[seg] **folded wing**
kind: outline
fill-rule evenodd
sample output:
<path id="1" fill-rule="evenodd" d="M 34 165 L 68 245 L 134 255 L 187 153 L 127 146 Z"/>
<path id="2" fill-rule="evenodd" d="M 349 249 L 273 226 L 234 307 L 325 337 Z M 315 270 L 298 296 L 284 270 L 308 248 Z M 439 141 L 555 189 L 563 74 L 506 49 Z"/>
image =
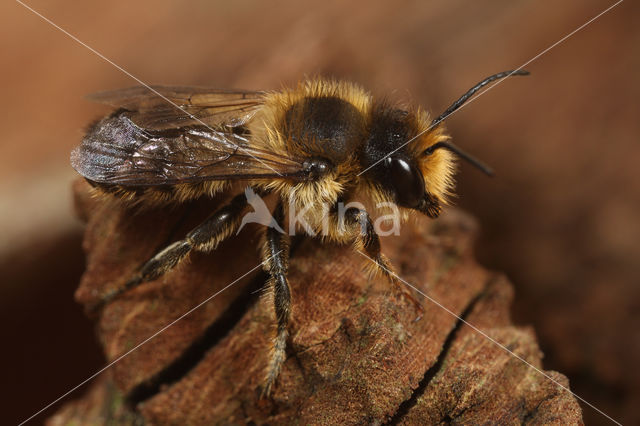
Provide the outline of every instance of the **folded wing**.
<path id="1" fill-rule="evenodd" d="M 285 176 L 294 179 L 303 179 L 301 160 L 255 148 L 251 143 L 251 136 L 243 126 L 250 120 L 262 103 L 262 96 L 259 92 L 217 91 L 195 88 L 156 88 L 166 99 L 144 88 L 132 88 L 119 91 L 94 95 L 93 98 L 120 108 L 115 113 L 92 126 L 80 145 L 71 154 L 71 165 L 84 177 L 94 182 L 130 186 L 152 186 L 213 180 L 264 178 Z"/>

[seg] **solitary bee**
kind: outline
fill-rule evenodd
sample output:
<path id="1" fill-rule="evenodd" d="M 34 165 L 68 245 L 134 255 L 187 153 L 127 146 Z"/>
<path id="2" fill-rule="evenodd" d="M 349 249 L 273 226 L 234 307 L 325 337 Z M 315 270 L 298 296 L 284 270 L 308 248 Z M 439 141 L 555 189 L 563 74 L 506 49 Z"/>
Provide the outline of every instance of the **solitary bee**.
<path id="1" fill-rule="evenodd" d="M 349 207 L 338 221 L 338 206 L 363 194 L 376 201 L 394 203 L 405 213 L 416 211 L 433 218 L 438 216 L 453 187 L 454 157 L 459 156 L 491 175 L 490 169 L 452 144 L 440 124 L 479 90 L 490 82 L 513 75 L 526 75 L 527 71 L 515 70 L 495 74 L 475 85 L 434 120 L 422 109 L 406 110 L 374 98 L 355 84 L 314 78 L 303 82 L 295 88 L 274 92 L 224 91 L 198 88 L 138 87 L 94 95 L 94 99 L 118 108 L 115 112 L 93 125 L 81 143 L 71 154 L 72 166 L 101 193 L 111 193 L 125 201 L 146 204 L 179 203 L 229 190 L 233 181 L 244 181 L 248 189 L 215 212 L 182 239 L 171 244 L 150 259 L 120 288 L 102 296 L 102 304 L 139 284 L 156 279 L 175 267 L 192 251 L 208 252 L 239 229 L 250 195 L 276 194 L 280 199 L 273 213 L 275 224 L 265 229 L 262 251 L 265 268 L 270 277 L 267 284 L 273 293 L 277 324 L 262 394 L 268 394 L 284 362 L 291 306 L 290 287 L 287 279 L 289 236 L 283 232 L 288 211 L 293 208 L 311 212 L 306 222 L 315 230 L 320 230 L 329 218 L 328 240 L 340 243 L 354 242 L 373 262 L 375 270 L 383 274 L 420 309 L 420 305 L 394 277 L 390 264 L 381 252 L 380 242 L 366 209 Z M 328 212 L 322 206 L 333 206 Z"/>

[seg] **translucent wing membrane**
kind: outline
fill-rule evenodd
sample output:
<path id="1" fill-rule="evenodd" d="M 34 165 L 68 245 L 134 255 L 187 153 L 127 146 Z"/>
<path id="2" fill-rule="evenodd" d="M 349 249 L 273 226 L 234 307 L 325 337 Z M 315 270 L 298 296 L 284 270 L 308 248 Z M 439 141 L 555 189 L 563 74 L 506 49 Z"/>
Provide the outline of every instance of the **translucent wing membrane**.
<path id="1" fill-rule="evenodd" d="M 231 180 L 278 177 L 283 176 L 303 180 L 302 161 L 256 148 L 251 143 L 251 135 L 241 126 L 250 119 L 262 103 L 262 95 L 256 92 L 213 92 L 207 89 L 179 88 L 160 88 L 163 95 L 205 122 L 206 126 L 189 116 L 146 88 L 133 88 L 94 95 L 94 99 L 122 108 L 94 125 L 88 132 L 81 145 L 72 152 L 71 159 L 72 166 L 84 177 L 94 182 L 130 186 L 155 186 L 211 180 Z"/>
<path id="2" fill-rule="evenodd" d="M 115 107 L 125 109 L 131 112 L 130 119 L 141 127 L 152 130 L 160 130 L 193 125 L 203 125 L 213 127 L 226 126 L 239 126 L 248 121 L 262 104 L 264 94 L 260 92 L 242 91 L 226 91 L 203 88 L 179 87 L 151 86 L 153 90 L 141 86 L 113 91 L 97 93 L 89 96 L 89 99 Z"/>

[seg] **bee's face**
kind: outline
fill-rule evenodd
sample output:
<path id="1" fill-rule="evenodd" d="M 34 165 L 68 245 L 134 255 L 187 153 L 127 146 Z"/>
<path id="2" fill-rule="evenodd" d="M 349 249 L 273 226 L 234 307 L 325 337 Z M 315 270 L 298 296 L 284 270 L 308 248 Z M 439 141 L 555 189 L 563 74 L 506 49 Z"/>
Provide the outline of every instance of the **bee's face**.
<path id="1" fill-rule="evenodd" d="M 426 148 L 447 137 L 437 128 L 420 135 L 428 126 L 429 121 L 427 115 L 421 111 L 411 112 L 390 108 L 383 105 L 374 109 L 367 143 L 364 150 L 363 167 L 379 162 L 367 172 L 368 176 L 401 207 L 417 210 L 435 218 L 440 212 L 440 204 L 446 202 L 445 198 L 452 184 L 451 177 L 453 170 L 453 159 L 450 153 L 437 150 L 429 154 L 425 153 Z"/>

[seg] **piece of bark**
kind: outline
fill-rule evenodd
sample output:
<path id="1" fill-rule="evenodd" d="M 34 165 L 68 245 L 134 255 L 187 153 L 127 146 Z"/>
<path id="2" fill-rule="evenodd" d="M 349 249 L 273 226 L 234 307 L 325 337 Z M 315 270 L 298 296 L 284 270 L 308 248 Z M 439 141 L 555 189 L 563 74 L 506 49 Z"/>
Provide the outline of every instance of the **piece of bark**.
<path id="1" fill-rule="evenodd" d="M 416 323 L 414 307 L 394 292 L 385 278 L 369 279 L 361 267 L 368 261 L 350 247 L 327 244 L 305 237 L 293 246 L 289 277 L 293 302 L 288 355 L 270 398 L 258 398 L 267 362 L 274 315 L 270 297 L 251 296 L 265 281 L 265 275 L 257 269 L 116 363 L 84 398 L 67 404 L 49 423 L 64 424 L 71 421 L 100 423 L 115 418 L 131 423 L 143 421 L 153 424 L 270 423 L 332 424 L 391 423 L 414 424 L 457 422 L 480 423 L 581 424 L 581 410 L 572 395 L 468 326 L 441 307 L 419 295 L 425 310 L 423 318 Z M 533 365 L 541 369 L 541 355 L 531 329 L 512 326 L 509 319 L 512 287 L 501 275 L 488 272 L 474 261 L 472 251 L 476 225 L 470 217 L 452 208 L 436 221 L 422 218 L 403 225 L 400 236 L 383 238 L 383 249 L 402 278 Z M 98 319 L 98 332 L 108 360 L 114 360 L 259 264 L 259 228 L 249 226 L 209 255 L 193 254 L 188 263 L 165 276 L 123 294 L 103 309 Z M 75 297 L 82 303 L 91 306 L 104 291 L 125 280 L 158 249 L 179 238 L 227 198 L 186 204 L 172 209 L 139 211 L 90 200 L 85 183 L 76 183 L 75 190 L 80 213 L 89 222 L 84 243 L 88 258 L 87 270 Z M 554 372 L 545 373 L 567 387 L 566 377 Z M 128 400 L 130 412 L 117 403 L 118 412 L 113 412 L 113 401 Z"/>

